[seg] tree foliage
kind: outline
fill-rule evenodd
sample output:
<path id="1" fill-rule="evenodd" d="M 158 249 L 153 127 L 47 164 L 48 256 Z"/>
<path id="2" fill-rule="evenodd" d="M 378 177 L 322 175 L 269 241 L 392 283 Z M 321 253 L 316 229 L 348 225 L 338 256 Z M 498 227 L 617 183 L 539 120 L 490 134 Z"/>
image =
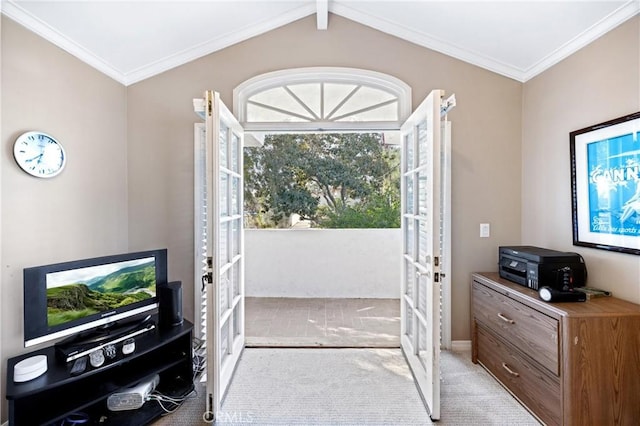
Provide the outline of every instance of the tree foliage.
<path id="1" fill-rule="evenodd" d="M 291 215 L 298 214 L 302 219 L 311 221 L 313 226 L 330 227 L 399 227 L 399 166 L 398 151 L 385 146 L 382 133 L 354 133 L 349 134 L 287 134 L 266 136 L 264 146 L 245 149 L 245 209 L 252 219 L 252 225 L 259 227 L 286 226 Z"/>

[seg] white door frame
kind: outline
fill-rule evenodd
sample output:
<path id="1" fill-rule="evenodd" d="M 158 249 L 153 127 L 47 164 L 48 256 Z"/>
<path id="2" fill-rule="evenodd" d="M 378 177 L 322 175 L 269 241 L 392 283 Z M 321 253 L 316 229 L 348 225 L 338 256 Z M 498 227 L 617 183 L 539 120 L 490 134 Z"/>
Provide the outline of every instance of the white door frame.
<path id="1" fill-rule="evenodd" d="M 202 321 L 196 324 L 196 335 L 206 343 L 206 419 L 214 421 L 220 411 L 221 405 L 244 347 L 244 246 L 243 223 L 243 158 L 242 154 L 243 130 L 238 122 L 221 100 L 217 92 L 206 91 L 204 100 L 205 138 L 203 143 L 201 126 L 195 126 L 195 179 L 202 179 L 195 185 L 194 240 L 194 292 L 201 297 L 196 302 L 196 312 L 202 312 Z"/>
<path id="2" fill-rule="evenodd" d="M 402 157 L 401 175 L 402 219 L 401 226 L 403 238 L 401 281 L 401 346 L 432 420 L 440 419 L 440 348 L 450 348 L 450 143 L 450 126 L 446 120 L 446 110 L 443 106 L 444 91 L 434 89 L 408 119 L 401 129 Z M 440 122 L 444 111 L 445 121 Z"/>
<path id="3" fill-rule="evenodd" d="M 450 123 L 445 120 L 441 132 L 443 147 L 441 161 L 441 190 L 443 195 L 442 210 L 442 216 L 444 220 L 441 226 L 444 237 L 441 256 L 441 279 L 439 293 L 440 305 L 438 309 L 441 325 L 438 331 L 438 340 L 442 348 L 451 349 L 451 294 L 450 277 L 451 263 L 450 220 L 451 168 L 450 145 L 451 138 Z M 202 270 L 207 268 L 203 263 L 202 257 L 197 255 L 203 244 L 200 225 L 202 221 L 199 210 L 201 206 L 196 195 L 194 206 L 196 210 L 194 229 L 195 233 L 194 244 L 195 261 L 194 268 L 195 277 L 194 282 L 194 299 L 196 316 L 199 312 L 206 313 L 203 317 L 213 317 L 206 315 L 207 303 L 203 304 L 203 297 L 208 294 L 201 282 Z M 196 124 L 194 128 L 195 137 L 194 141 L 194 158 L 195 162 L 194 185 L 197 194 L 202 194 L 203 190 L 202 185 L 202 145 L 198 140 L 197 134 L 203 131 L 204 125 Z M 207 402 L 207 406 L 213 409 L 212 416 L 219 410 L 223 392 L 219 383 L 213 387 L 217 389 L 219 397 Z M 211 327 L 202 322 L 196 321 L 195 331 L 196 337 L 204 338 L 206 329 L 215 329 L 215 325 Z M 223 106 L 226 115 L 233 117 L 227 108 Z M 242 293 L 244 296 L 244 277 L 242 277 Z M 439 417 L 439 407 L 435 417 L 431 415 L 434 420 Z M 229 382 L 234 369 L 231 369 L 231 373 L 227 375 Z M 208 188 L 207 192 L 213 192 L 216 188 Z M 404 264 L 402 284 L 404 288 Z M 215 96 L 219 102 L 219 96 L 216 92 Z M 435 376 L 439 378 L 439 368 Z M 220 361 L 213 358 L 214 364 Z M 214 171 L 206 172 L 212 176 Z M 242 245 L 245 243 L 242 235 Z M 422 380 L 416 376 L 416 381 Z M 244 337 L 241 345 L 244 346 Z M 214 295 L 219 300 L 219 295 Z M 244 310 L 244 300 L 242 302 Z"/>

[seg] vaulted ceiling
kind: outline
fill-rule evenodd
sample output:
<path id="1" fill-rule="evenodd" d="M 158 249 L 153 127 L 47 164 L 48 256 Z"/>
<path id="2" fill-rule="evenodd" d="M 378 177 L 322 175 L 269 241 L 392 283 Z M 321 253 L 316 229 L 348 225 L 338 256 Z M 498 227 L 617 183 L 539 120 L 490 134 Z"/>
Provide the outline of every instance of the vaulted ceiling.
<path id="1" fill-rule="evenodd" d="M 343 17 L 523 82 L 528 80 L 640 12 L 640 0 L 556 0 L 552 1 L 490 0 L 409 0 L 262 0 L 158 1 L 148 0 L 126 1 L 118 0 L 66 1 L 2 0 L 2 13 L 125 85 L 131 84 L 252 37 L 310 15 L 316 15 L 316 31 L 331 31 L 331 13 Z"/>

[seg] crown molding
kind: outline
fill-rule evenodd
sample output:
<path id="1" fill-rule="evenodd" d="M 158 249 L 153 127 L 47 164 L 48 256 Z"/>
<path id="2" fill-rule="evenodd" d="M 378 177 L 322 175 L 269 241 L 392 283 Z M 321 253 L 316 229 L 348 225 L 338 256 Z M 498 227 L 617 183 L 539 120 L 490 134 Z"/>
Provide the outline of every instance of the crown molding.
<path id="1" fill-rule="evenodd" d="M 251 25 L 234 32 L 212 39 L 193 47 L 168 56 L 153 63 L 128 72 L 124 72 L 113 67 L 102 59 L 60 33 L 49 25 L 27 12 L 10 0 L 3 0 L 2 13 L 13 20 L 84 62 L 124 85 L 128 86 L 222 49 L 316 13 L 316 4 L 308 4 L 298 7 L 280 15 L 276 18 L 267 20 L 257 25 Z"/>
<path id="2" fill-rule="evenodd" d="M 506 64 L 493 58 L 478 54 L 461 47 L 426 34 L 411 30 L 398 24 L 353 9 L 340 3 L 330 3 L 330 11 L 343 17 L 422 46 L 510 78 L 523 83 L 536 76 L 595 40 L 640 12 L 640 2 L 636 0 L 629 0 L 612 13 L 529 68 L 523 69 Z"/>
<path id="3" fill-rule="evenodd" d="M 124 85 L 124 74 L 106 62 L 101 58 L 93 54 L 81 45 L 76 43 L 59 32 L 38 18 L 27 12 L 17 5 L 11 0 L 2 0 L 2 14 L 23 26 L 48 41 L 113 79 Z"/>
<path id="4" fill-rule="evenodd" d="M 318 12 L 317 4 L 309 3 L 256 25 L 252 25 L 210 40 L 193 47 L 168 56 L 153 63 L 128 72 L 118 69 L 23 9 L 12 0 L 2 0 L 1 13 L 108 76 L 126 86 L 133 84 L 217 51 L 285 25 Z M 397 24 L 353 9 L 341 3 L 328 2 L 329 11 L 335 14 L 391 35 L 455 58 L 523 83 L 536 76 L 595 40 L 640 12 L 640 2 L 636 0 L 628 0 L 626 3 L 606 17 L 529 68 L 523 69 L 506 64 L 493 58 L 478 54 L 456 45 Z"/>
<path id="5" fill-rule="evenodd" d="M 279 15 L 275 18 L 264 21 L 259 24 L 253 24 L 231 33 L 212 39 L 193 47 L 166 57 L 150 65 L 139 68 L 124 75 L 124 79 L 125 85 L 130 85 L 145 79 L 185 64 L 189 62 L 217 51 L 288 24 L 295 21 L 316 13 L 316 4 L 305 4 L 304 6 L 298 7 L 287 12 Z"/>
<path id="6" fill-rule="evenodd" d="M 569 41 L 525 71 L 523 75 L 523 83 L 533 78 L 594 41 L 616 27 L 640 13 L 640 1 L 636 0 L 631 0 L 626 3 L 573 39 Z"/>
<path id="7" fill-rule="evenodd" d="M 343 17 L 391 35 L 444 54 L 516 80 L 523 82 L 524 70 L 514 67 L 492 58 L 472 52 L 464 48 L 423 33 L 409 29 L 396 23 L 367 14 L 340 3 L 330 3 L 330 12 L 334 13 Z"/>

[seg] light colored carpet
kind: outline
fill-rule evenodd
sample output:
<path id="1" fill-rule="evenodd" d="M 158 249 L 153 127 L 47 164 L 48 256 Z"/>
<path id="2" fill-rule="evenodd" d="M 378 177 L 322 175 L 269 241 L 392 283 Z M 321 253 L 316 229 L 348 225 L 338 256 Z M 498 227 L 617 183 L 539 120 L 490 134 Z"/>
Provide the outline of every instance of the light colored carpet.
<path id="1" fill-rule="evenodd" d="M 225 426 L 242 424 L 271 425 L 428 425 L 431 421 L 423 405 L 400 349 L 277 349 L 245 349 L 216 424 Z M 445 425 L 539 425 L 537 421 L 482 368 L 470 362 L 470 353 L 442 352 L 441 420 L 436 424 Z M 203 393 L 201 389 L 199 394 L 185 403 L 176 413 L 158 420 L 154 425 L 207 425 L 202 418 L 204 408 Z"/>

